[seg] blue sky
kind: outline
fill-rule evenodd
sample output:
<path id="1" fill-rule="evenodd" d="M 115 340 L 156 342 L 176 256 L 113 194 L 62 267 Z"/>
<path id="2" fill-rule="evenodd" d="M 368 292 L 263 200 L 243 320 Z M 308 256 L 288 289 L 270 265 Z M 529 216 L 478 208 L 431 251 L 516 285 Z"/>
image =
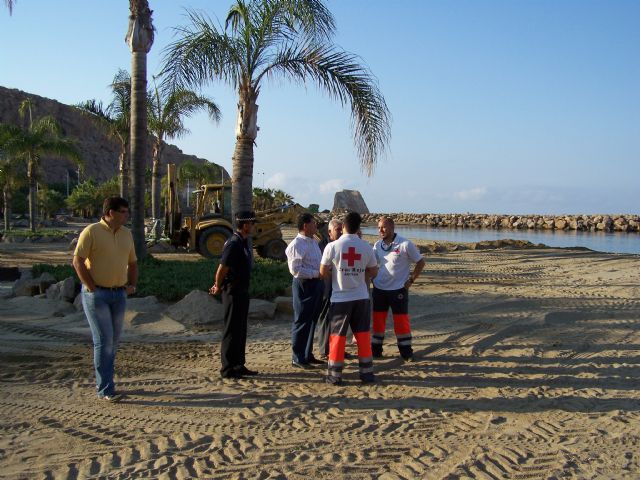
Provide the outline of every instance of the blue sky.
<path id="1" fill-rule="evenodd" d="M 361 172 L 352 139 L 349 112 L 311 85 L 305 88 L 282 79 L 264 85 L 259 100 L 259 134 L 255 151 L 254 186 L 282 188 L 302 204 L 319 203 L 322 208 L 331 208 L 336 189 L 359 189 L 372 212 L 578 213 L 639 213 L 640 139 L 640 0 L 423 0 L 329 0 L 327 4 L 335 16 L 338 30 L 335 43 L 345 50 L 358 54 L 377 78 L 393 117 L 390 150 L 369 179 Z M 3 7 L 0 11 L 0 84 L 72 104 L 92 97 L 109 101 L 108 85 L 118 68 L 129 69 L 130 55 L 124 40 L 127 27 L 128 0 L 17 0 L 12 17 Z M 220 105 L 224 119 L 216 127 L 202 115 L 189 120 L 190 135 L 174 142 L 185 151 L 224 165 L 230 172 L 233 153 L 236 97 L 227 85 L 215 83 L 202 90 Z M 173 38 L 172 27 L 185 24 L 184 7 L 200 10 L 223 22 L 231 2 L 226 0 L 150 0 L 157 35 L 148 62 L 150 76 L 160 71 L 162 50 Z"/>

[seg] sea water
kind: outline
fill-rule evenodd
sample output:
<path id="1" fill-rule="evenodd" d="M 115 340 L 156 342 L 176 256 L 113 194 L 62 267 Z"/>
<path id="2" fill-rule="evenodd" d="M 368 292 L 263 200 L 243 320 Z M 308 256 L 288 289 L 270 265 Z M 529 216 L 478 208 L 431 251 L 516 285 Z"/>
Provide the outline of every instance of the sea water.
<path id="1" fill-rule="evenodd" d="M 528 241 L 535 244 L 541 243 L 551 247 L 585 247 L 592 250 L 602 252 L 640 254 L 640 233 L 608 232 L 589 232 L 569 230 L 530 230 L 502 229 L 498 230 L 488 229 L 456 228 L 436 228 L 424 226 L 406 226 L 396 225 L 395 230 L 398 234 L 405 237 L 424 240 L 466 243 L 490 240 L 511 239 Z M 363 233 L 371 235 L 378 235 L 377 227 L 372 226 L 362 228 Z"/>

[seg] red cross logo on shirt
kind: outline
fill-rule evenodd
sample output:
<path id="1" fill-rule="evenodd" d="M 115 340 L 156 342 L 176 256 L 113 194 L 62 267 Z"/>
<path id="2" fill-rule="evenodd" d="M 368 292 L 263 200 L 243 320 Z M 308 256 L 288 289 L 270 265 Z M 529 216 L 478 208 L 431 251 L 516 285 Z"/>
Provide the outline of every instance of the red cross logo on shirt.
<path id="1" fill-rule="evenodd" d="M 342 259 L 347 260 L 348 265 L 349 267 L 353 267 L 355 263 L 356 260 L 361 260 L 361 254 L 357 254 L 355 248 L 353 247 L 349 247 L 348 252 L 342 254 Z"/>

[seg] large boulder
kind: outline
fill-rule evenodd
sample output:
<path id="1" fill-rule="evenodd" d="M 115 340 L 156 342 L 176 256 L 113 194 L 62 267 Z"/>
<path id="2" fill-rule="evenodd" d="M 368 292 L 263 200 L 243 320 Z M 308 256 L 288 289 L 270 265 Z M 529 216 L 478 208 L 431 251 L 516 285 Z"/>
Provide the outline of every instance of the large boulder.
<path id="1" fill-rule="evenodd" d="M 127 299 L 127 309 L 125 315 L 125 332 L 135 334 L 156 334 L 179 333 L 185 331 L 185 326 L 181 323 L 165 315 L 165 305 L 159 302 L 155 296 L 150 296 L 146 297 L 135 297 Z"/>
<path id="2" fill-rule="evenodd" d="M 335 192 L 333 210 L 335 212 L 339 212 L 347 210 L 356 212 L 360 214 L 368 214 L 369 210 L 364 200 L 359 191 L 353 190 L 344 190 L 336 193 Z"/>
<path id="3" fill-rule="evenodd" d="M 12 290 L 13 296 L 33 296 L 45 293 L 50 286 L 56 283 L 56 279 L 50 273 L 44 272 L 39 278 L 35 279 L 23 276 L 14 283 Z"/>
<path id="4" fill-rule="evenodd" d="M 73 303 L 74 300 L 78 291 L 76 283 L 73 277 L 69 277 L 64 280 L 60 282 L 54 284 L 49 287 L 46 291 L 46 296 L 48 299 L 63 300 L 68 302 Z"/>
<path id="5" fill-rule="evenodd" d="M 165 310 L 164 315 L 188 327 L 209 324 L 221 323 L 224 316 L 224 309 L 220 301 L 207 293 L 199 290 L 194 290 L 182 299 Z"/>
<path id="6" fill-rule="evenodd" d="M 60 317 L 76 312 L 74 306 L 69 302 L 38 297 L 22 296 L 18 296 L 7 301 L 9 305 L 17 310 L 28 313 L 29 316 Z"/>
<path id="7" fill-rule="evenodd" d="M 277 307 L 275 303 L 264 300 L 258 299 L 251 299 L 249 307 L 248 319 L 253 320 L 273 319 L 275 315 Z"/>
<path id="8" fill-rule="evenodd" d="M 274 302 L 276 306 L 276 312 L 284 314 L 293 314 L 293 308 L 292 297 L 287 297 L 281 296 L 274 298 Z"/>

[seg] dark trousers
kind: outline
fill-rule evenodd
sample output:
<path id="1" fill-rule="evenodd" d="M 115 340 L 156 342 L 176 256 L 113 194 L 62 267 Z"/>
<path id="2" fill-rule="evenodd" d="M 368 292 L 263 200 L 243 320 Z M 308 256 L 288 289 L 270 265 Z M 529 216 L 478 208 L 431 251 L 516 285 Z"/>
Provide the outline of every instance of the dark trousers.
<path id="1" fill-rule="evenodd" d="M 223 376 L 235 369 L 244 366 L 245 362 L 245 350 L 247 334 L 247 319 L 250 299 L 248 291 L 233 291 L 230 287 L 225 287 L 222 291 L 222 301 L 224 309 L 224 315 L 223 332 L 221 344 L 221 373 Z"/>
<path id="2" fill-rule="evenodd" d="M 404 288 L 397 290 L 383 290 L 374 288 L 372 296 L 373 300 L 373 327 L 372 344 L 373 354 L 377 356 L 382 356 L 383 345 L 386 327 L 386 320 L 389 308 L 391 309 L 398 348 L 400 353 L 403 358 L 409 358 L 413 355 L 412 344 L 412 336 L 408 311 L 408 290 Z"/>
<path id="3" fill-rule="evenodd" d="M 323 298 L 321 310 L 317 324 L 317 343 L 319 354 L 322 356 L 328 356 L 329 352 L 329 343 L 330 321 L 330 304 L 331 306 L 330 298 Z"/>
<path id="4" fill-rule="evenodd" d="M 300 279 L 294 278 L 292 284 L 292 289 L 294 316 L 292 327 L 292 360 L 299 363 L 308 363 L 312 356 L 313 340 L 315 328 L 320 312 L 323 293 L 323 282 L 319 279 Z"/>

